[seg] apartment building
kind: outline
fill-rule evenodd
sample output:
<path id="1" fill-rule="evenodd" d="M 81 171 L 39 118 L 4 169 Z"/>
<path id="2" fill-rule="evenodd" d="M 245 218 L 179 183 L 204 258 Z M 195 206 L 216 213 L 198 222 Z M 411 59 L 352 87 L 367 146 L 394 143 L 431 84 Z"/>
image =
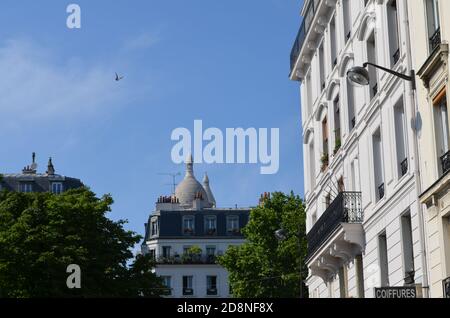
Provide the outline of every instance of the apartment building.
<path id="1" fill-rule="evenodd" d="M 450 298 L 450 173 L 450 141 L 449 114 L 448 110 L 450 90 L 449 85 L 449 65 L 448 61 L 450 30 L 450 21 L 446 19 L 446 13 L 450 12 L 450 2 L 446 0 L 420 0 L 409 6 L 409 17 L 412 51 L 411 49 L 413 67 L 417 70 L 417 89 L 416 93 L 417 101 L 417 119 L 415 124 L 419 143 L 421 188 L 420 200 L 425 206 L 424 221 L 426 225 L 426 234 L 430 289 L 430 296 L 434 298 L 446 297 Z"/>
<path id="2" fill-rule="evenodd" d="M 300 82 L 303 142 L 304 146 L 305 199 L 307 206 L 308 256 L 306 260 L 309 271 L 307 283 L 311 297 L 375 297 L 375 287 L 416 286 L 426 297 L 428 289 L 425 236 L 422 205 L 419 200 L 420 194 L 417 137 L 416 139 L 414 86 L 412 81 L 401 78 L 379 68 L 383 67 L 401 74 L 411 74 L 412 68 L 408 7 L 412 1 L 400 0 L 304 0 L 301 12 L 303 20 L 291 53 L 291 80 Z M 347 75 L 354 67 L 365 66 L 367 81 L 364 86 L 356 86 Z"/>

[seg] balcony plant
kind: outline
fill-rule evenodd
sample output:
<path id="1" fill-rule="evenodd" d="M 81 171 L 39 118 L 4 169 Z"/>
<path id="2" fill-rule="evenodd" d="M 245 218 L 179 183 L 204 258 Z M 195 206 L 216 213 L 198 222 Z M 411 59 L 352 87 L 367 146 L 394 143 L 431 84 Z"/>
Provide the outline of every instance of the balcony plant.
<path id="1" fill-rule="evenodd" d="M 211 236 L 216 234 L 216 229 L 215 228 L 213 229 L 208 229 L 206 233 L 206 234 Z"/>
<path id="2" fill-rule="evenodd" d="M 191 246 L 182 257 L 182 262 L 185 263 L 197 263 L 201 262 L 201 258 L 202 250 L 199 246 Z"/>
<path id="3" fill-rule="evenodd" d="M 183 233 L 184 231 L 184 234 L 188 235 L 192 235 L 194 232 L 195 231 L 191 228 L 184 228 Z"/>
<path id="4" fill-rule="evenodd" d="M 337 151 L 338 152 L 342 145 L 342 143 L 341 139 L 336 139 L 335 144 L 334 153 L 332 154 L 336 155 Z"/>
<path id="5" fill-rule="evenodd" d="M 329 157 L 328 153 L 323 153 L 321 157 L 321 168 L 322 172 L 325 171 L 328 166 L 329 162 Z"/>

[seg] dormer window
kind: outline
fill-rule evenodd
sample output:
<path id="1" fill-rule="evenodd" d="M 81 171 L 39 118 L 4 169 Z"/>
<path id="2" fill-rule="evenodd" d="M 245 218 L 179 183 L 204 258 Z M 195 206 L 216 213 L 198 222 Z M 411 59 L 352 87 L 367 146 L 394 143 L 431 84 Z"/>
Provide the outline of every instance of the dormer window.
<path id="1" fill-rule="evenodd" d="M 60 182 L 53 182 L 51 185 L 51 192 L 54 194 L 61 194 L 63 191 L 63 184 Z"/>
<path id="2" fill-rule="evenodd" d="M 215 235 L 217 231 L 217 221 L 216 216 L 206 216 L 205 219 L 205 233 L 208 235 Z"/>
<path id="3" fill-rule="evenodd" d="M 23 193 L 31 193 L 33 190 L 32 184 L 30 183 L 21 183 L 19 186 L 19 191 Z"/>
<path id="4" fill-rule="evenodd" d="M 159 220 L 155 219 L 151 221 L 151 236 L 157 236 L 158 234 L 158 221 Z"/>
<path id="5" fill-rule="evenodd" d="M 194 223 L 194 216 L 184 216 L 183 219 L 183 234 L 186 235 L 193 235 L 194 233 L 195 228 Z"/>
<path id="6" fill-rule="evenodd" d="M 227 230 L 228 234 L 235 235 L 239 234 L 240 233 L 239 224 L 239 217 L 237 216 L 228 216 L 227 219 Z"/>

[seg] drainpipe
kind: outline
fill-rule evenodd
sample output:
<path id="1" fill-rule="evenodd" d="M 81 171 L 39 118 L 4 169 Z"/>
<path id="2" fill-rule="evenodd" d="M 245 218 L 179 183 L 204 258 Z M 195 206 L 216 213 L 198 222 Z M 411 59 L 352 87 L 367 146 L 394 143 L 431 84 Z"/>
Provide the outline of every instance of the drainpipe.
<path id="1" fill-rule="evenodd" d="M 427 234 L 425 224 L 424 210 L 419 198 L 422 192 L 420 172 L 420 157 L 418 148 L 417 123 L 417 119 L 416 115 L 419 114 L 417 92 L 417 88 L 414 88 L 414 82 L 411 82 L 411 87 L 409 95 L 411 100 L 411 110 L 413 115 L 412 120 L 414 126 L 413 131 L 414 139 L 413 137 L 414 159 L 414 170 L 416 189 L 416 198 L 419 223 L 419 233 L 421 240 L 420 249 L 420 254 L 422 259 L 423 285 L 422 287 L 424 291 L 424 298 L 429 298 L 429 288 L 427 252 Z M 406 41 L 406 46 L 408 58 L 408 70 L 414 70 L 412 59 L 411 31 L 409 19 L 409 14 L 408 1 L 401 1 L 403 2 L 406 15 L 404 21 L 407 32 Z"/>

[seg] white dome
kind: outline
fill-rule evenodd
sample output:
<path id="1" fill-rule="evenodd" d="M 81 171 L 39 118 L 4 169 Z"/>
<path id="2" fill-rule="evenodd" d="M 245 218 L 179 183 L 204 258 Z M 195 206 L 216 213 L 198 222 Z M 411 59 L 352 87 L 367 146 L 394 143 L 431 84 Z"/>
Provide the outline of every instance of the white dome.
<path id="1" fill-rule="evenodd" d="M 181 206 L 188 207 L 192 207 L 193 202 L 199 193 L 203 199 L 208 203 L 208 195 L 203 187 L 195 178 L 193 171 L 193 163 L 192 156 L 189 156 L 186 162 L 186 174 L 184 179 L 180 182 L 176 188 L 175 193 L 176 198 L 179 200 Z"/>

